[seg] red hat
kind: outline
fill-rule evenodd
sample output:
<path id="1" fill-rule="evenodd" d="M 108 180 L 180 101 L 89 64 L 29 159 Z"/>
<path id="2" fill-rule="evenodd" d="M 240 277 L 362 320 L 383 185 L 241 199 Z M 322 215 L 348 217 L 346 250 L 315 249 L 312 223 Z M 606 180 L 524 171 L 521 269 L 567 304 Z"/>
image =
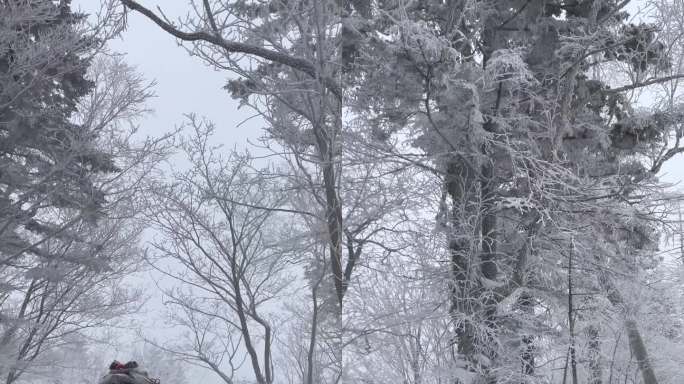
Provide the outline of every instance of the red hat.
<path id="1" fill-rule="evenodd" d="M 110 364 L 109 369 L 112 370 L 119 370 L 127 368 L 125 366 L 125 365 L 116 360 L 115 360 Z"/>

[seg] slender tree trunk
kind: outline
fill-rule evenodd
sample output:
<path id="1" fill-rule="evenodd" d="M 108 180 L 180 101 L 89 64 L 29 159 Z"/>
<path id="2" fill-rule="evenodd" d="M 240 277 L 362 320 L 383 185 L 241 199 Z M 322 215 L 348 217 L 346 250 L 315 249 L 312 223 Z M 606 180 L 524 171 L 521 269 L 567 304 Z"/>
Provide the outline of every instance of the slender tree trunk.
<path id="1" fill-rule="evenodd" d="M 601 348 L 599 328 L 591 324 L 586 331 L 589 340 L 588 345 L 588 355 L 590 372 L 590 376 L 588 384 L 602 384 L 602 369 Z"/>
<path id="2" fill-rule="evenodd" d="M 574 244 L 574 240 L 571 240 L 571 246 L 568 262 L 568 317 L 570 337 L 569 355 L 572 379 L 572 384 L 577 384 L 577 365 L 575 343 L 575 316 L 573 304 L 573 296 L 572 273 L 573 264 Z"/>
<path id="3" fill-rule="evenodd" d="M 316 346 L 317 333 L 318 321 L 318 304 L 317 293 L 318 283 L 312 288 L 312 296 L 313 310 L 311 322 L 311 332 L 307 354 L 307 363 L 306 380 L 305 384 L 314 384 L 313 377 L 315 365 L 314 367 L 314 358 Z"/>
<path id="4" fill-rule="evenodd" d="M 491 282 L 496 282 L 498 274 L 498 268 L 496 263 L 497 241 L 497 213 L 495 212 L 496 188 L 494 177 L 494 164 L 488 161 L 482 166 L 480 184 L 480 196 L 482 204 L 481 241 L 480 270 L 482 277 Z M 497 326 L 497 305 L 499 301 L 496 291 L 488 287 L 484 286 L 479 289 L 484 295 L 482 306 L 485 326 L 489 329 L 487 333 L 491 336 Z M 483 367 L 486 382 L 492 384 L 497 381 L 491 370 L 493 364 L 497 357 L 496 342 L 487 335 L 486 339 L 480 341 L 478 348 L 487 358 L 487 363 Z"/>
<path id="5" fill-rule="evenodd" d="M 489 163 L 482 166 L 481 187 L 481 193 L 483 217 L 481 227 L 482 244 L 481 265 L 481 271 L 484 278 L 494 281 L 497 278 L 498 270 L 495 259 L 497 246 L 496 241 L 497 234 L 496 233 L 497 217 L 495 211 L 495 191 L 493 169 L 493 164 Z"/>
<path id="6" fill-rule="evenodd" d="M 411 343 L 412 348 L 411 349 L 412 356 L 411 357 L 411 367 L 413 374 L 413 384 L 422 384 L 422 373 L 420 363 L 421 355 L 422 357 L 424 352 L 423 350 L 421 341 L 422 335 L 422 327 L 420 324 L 418 325 L 414 344 Z"/>
<path id="7" fill-rule="evenodd" d="M 530 256 L 533 251 L 533 242 L 535 237 L 541 228 L 540 214 L 536 211 L 528 211 L 521 219 L 521 225 L 525 229 L 526 237 L 524 244 L 519 251 L 513 276 L 514 288 L 524 289 L 518 298 L 517 304 L 523 315 L 523 320 L 527 322 L 531 320 L 534 316 L 534 299 L 528 289 L 529 285 L 529 260 Z M 523 346 L 520 357 L 522 366 L 521 369 L 523 376 L 529 376 L 534 374 L 535 370 L 535 356 L 534 335 L 528 334 L 522 334 L 521 341 Z M 523 377 L 523 383 L 527 381 Z"/>
<path id="8" fill-rule="evenodd" d="M 11 369 L 6 378 L 6 380 L 5 384 L 12 384 L 16 381 L 17 377 L 16 373 L 16 369 Z"/>
<path id="9" fill-rule="evenodd" d="M 642 338 L 635 320 L 629 319 L 624 321 L 629 341 L 630 349 L 637 361 L 638 366 L 641 372 L 643 381 L 644 384 L 658 384 L 656 376 L 649 358 L 647 350 Z"/>
<path id="10" fill-rule="evenodd" d="M 625 329 L 627 334 L 631 353 L 636 358 L 639 369 L 641 372 L 644 384 L 658 384 L 658 382 L 649 357 L 648 352 L 638 327 L 636 320 L 627 314 L 627 317 L 624 322 Z M 625 304 L 622 296 L 617 290 L 610 279 L 605 273 L 600 276 L 600 282 L 603 287 L 608 293 L 608 298 L 612 305 L 617 308 L 624 308 Z"/>
<path id="11" fill-rule="evenodd" d="M 530 335 L 526 335 L 522 337 L 523 350 L 521 354 L 522 370 L 522 374 L 525 376 L 529 376 L 534 375 L 535 369 L 535 357 L 534 336 Z M 531 297 L 525 294 L 525 298 L 522 301 L 521 305 L 532 309 L 532 306 L 527 303 L 531 303 Z"/>
<path id="12" fill-rule="evenodd" d="M 472 252 L 469 238 L 471 229 L 468 221 L 471 215 L 475 215 L 473 183 L 475 179 L 474 170 L 457 159 L 452 159 L 446 167 L 446 177 L 445 181 L 446 191 L 452 205 L 450 221 L 452 233 L 449 248 L 451 260 L 450 314 L 456 327 L 455 330 L 458 358 L 463 360 L 464 368 L 468 370 L 475 370 L 475 364 L 476 344 L 474 327 L 470 319 L 474 314 L 473 301 L 474 289 L 472 280 Z"/>

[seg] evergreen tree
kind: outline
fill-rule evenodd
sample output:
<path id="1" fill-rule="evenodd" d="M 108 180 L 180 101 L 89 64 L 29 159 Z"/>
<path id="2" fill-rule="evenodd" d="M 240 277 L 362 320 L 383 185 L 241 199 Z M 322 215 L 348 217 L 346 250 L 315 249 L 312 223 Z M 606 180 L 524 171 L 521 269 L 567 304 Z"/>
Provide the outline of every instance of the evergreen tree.
<path id="1" fill-rule="evenodd" d="M 29 254 L 50 257 L 37 243 L 51 237 L 68 235 L 69 228 L 83 218 L 94 223 L 105 203 L 105 197 L 96 180 L 98 174 L 118 171 L 110 153 L 99 146 L 98 137 L 104 128 L 75 123 L 72 118 L 80 98 L 92 91 L 94 84 L 85 77 L 95 44 L 95 37 L 85 35 L 81 24 L 85 16 L 71 13 L 67 1 L 57 5 L 51 1 L 40 1 L 9 1 L 2 4 L 0 40 L 0 122 L 0 141 L 1 183 L 2 257 L 0 265 L 8 265 Z"/>
<path id="2" fill-rule="evenodd" d="M 139 267 L 140 253 L 136 246 L 140 228 L 134 220 L 140 181 L 163 152 L 160 142 L 151 141 L 138 145 L 131 140 L 134 131 L 123 127 L 143 111 L 142 105 L 150 95 L 149 86 L 118 58 L 96 58 L 116 21 L 116 13 L 110 13 L 106 25 L 88 26 L 84 15 L 71 12 L 69 1 L 10 1 L 0 1 L 0 375 L 3 381 L 10 384 L 27 375 L 46 374 L 46 368 L 60 363 L 59 349 L 66 345 L 82 343 L 88 330 L 110 323 L 133 309 L 136 292 L 119 282 L 122 277 Z"/>

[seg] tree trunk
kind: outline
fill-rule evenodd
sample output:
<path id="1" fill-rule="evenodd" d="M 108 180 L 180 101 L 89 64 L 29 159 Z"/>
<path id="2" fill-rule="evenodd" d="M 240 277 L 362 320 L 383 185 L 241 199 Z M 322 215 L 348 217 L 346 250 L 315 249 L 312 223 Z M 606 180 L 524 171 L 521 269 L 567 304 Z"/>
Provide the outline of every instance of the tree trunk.
<path id="1" fill-rule="evenodd" d="M 641 372 L 644 384 L 657 384 L 658 382 L 649 358 L 647 349 L 639 330 L 636 320 L 632 318 L 628 315 L 624 322 L 626 332 L 627 332 L 631 354 L 636 358 L 638 366 Z M 604 273 L 600 278 L 600 283 L 607 292 L 608 298 L 612 305 L 618 308 L 625 308 L 624 300 L 607 276 Z"/>
<path id="2" fill-rule="evenodd" d="M 589 339 L 588 346 L 588 354 L 590 373 L 588 384 L 602 384 L 602 368 L 600 338 L 599 328 L 591 324 L 586 331 Z"/>
<path id="3" fill-rule="evenodd" d="M 456 327 L 455 332 L 458 355 L 463 361 L 467 370 L 475 371 L 476 344 L 474 326 L 470 319 L 475 312 L 473 299 L 474 287 L 472 268 L 472 251 L 469 239 L 472 229 L 468 222 L 472 215 L 476 215 L 474 204 L 475 191 L 473 190 L 475 177 L 473 169 L 457 159 L 451 159 L 446 168 L 445 188 L 452 205 L 450 222 L 452 234 L 449 244 L 451 263 L 450 313 Z"/>
<path id="4" fill-rule="evenodd" d="M 628 319 L 624 321 L 629 341 L 630 349 L 636 360 L 642 375 L 643 383 L 646 384 L 658 384 L 658 382 L 651 364 L 646 347 L 640 334 L 636 321 L 632 319 Z"/>
<path id="5" fill-rule="evenodd" d="M 575 334 L 574 330 L 575 322 L 575 318 L 573 298 L 573 286 L 572 273 L 574 249 L 574 240 L 571 240 L 571 247 L 568 262 L 568 320 L 570 336 L 570 345 L 569 354 L 572 380 L 572 384 L 578 384 L 577 369 L 577 365 L 575 341 Z"/>

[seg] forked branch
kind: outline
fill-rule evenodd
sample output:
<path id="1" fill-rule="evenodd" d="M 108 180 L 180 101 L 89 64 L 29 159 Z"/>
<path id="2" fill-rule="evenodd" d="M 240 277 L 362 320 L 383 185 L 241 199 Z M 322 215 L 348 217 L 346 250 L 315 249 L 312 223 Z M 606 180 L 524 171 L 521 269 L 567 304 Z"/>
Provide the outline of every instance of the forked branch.
<path id="1" fill-rule="evenodd" d="M 145 16 L 165 31 L 175 37 L 183 41 L 193 42 L 200 41 L 207 42 L 222 48 L 231 53 L 241 53 L 257 57 L 288 66 L 293 69 L 302 72 L 315 79 L 320 79 L 328 90 L 330 90 L 336 97 L 341 97 L 341 91 L 337 83 L 331 79 L 320 74 L 315 65 L 307 59 L 290 55 L 255 45 L 226 40 L 219 35 L 210 33 L 204 31 L 190 32 L 182 31 L 160 17 L 149 9 L 133 0 L 120 0 L 126 7 L 139 13 Z"/>

